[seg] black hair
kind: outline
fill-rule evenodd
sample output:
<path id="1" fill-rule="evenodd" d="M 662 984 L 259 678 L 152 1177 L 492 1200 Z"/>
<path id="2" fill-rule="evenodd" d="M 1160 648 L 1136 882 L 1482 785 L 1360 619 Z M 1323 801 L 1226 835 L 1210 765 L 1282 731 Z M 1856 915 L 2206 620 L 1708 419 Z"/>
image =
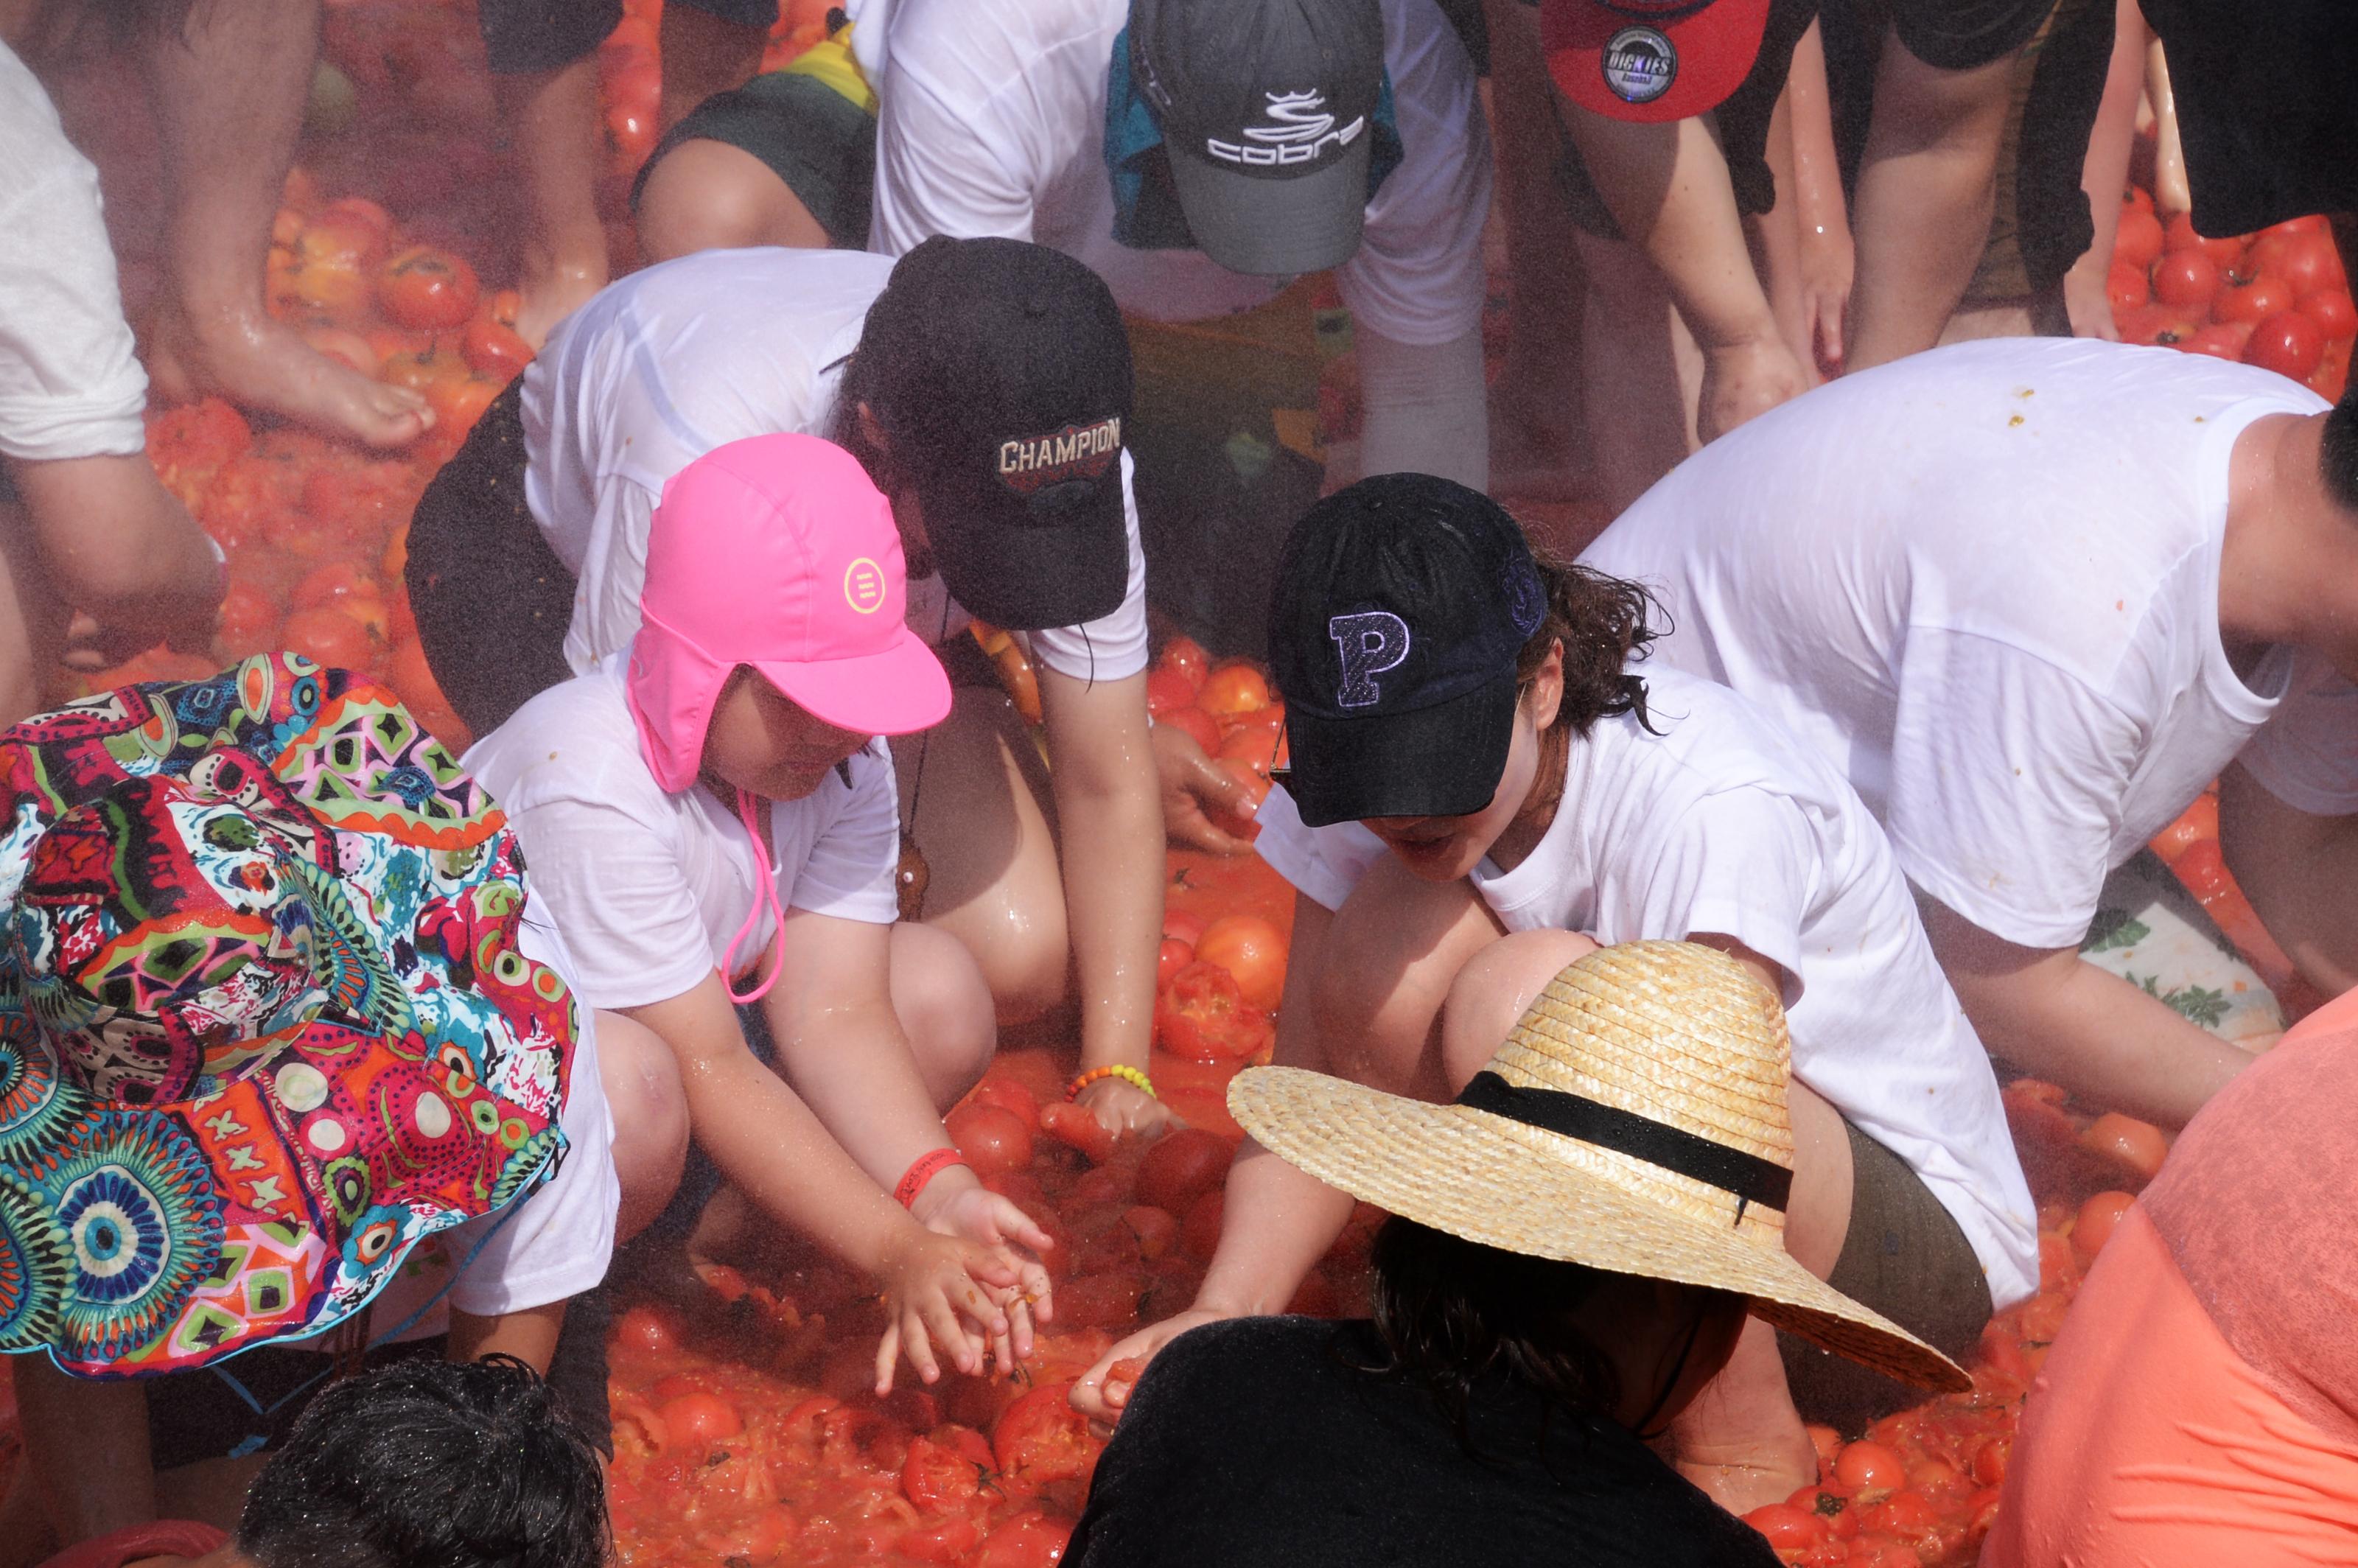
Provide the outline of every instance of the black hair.
<path id="1" fill-rule="evenodd" d="M 2320 478 L 2327 495 L 2344 511 L 2358 512 L 2358 381 L 2353 382 L 2325 418 L 2320 449 Z"/>
<path id="2" fill-rule="evenodd" d="M 1563 692 L 1553 730 L 1573 737 L 1584 736 L 1600 718 L 1632 712 L 1650 730 L 1646 682 L 1628 667 L 1642 658 L 1659 633 L 1650 621 L 1649 611 L 1659 609 L 1648 589 L 1574 562 L 1563 560 L 1534 547 L 1533 558 L 1546 598 L 1546 613 L 1518 655 L 1518 676 L 1526 683 L 1535 676 L 1555 643 L 1563 649 Z"/>
<path id="3" fill-rule="evenodd" d="M 852 455 L 879 491 L 888 496 L 908 482 L 905 470 L 894 462 L 892 454 L 869 438 L 860 416 L 860 406 L 867 406 L 890 440 L 894 438 L 879 409 L 883 351 L 866 352 L 856 351 L 846 358 L 827 438 Z"/>
<path id="4" fill-rule="evenodd" d="M 421 1357 L 330 1385 L 307 1408 L 248 1494 L 236 1534 L 237 1550 L 260 1568 L 601 1568 L 610 1556 L 605 1490 L 597 1454 L 540 1375 L 514 1357 L 497 1356 L 461 1365 Z"/>

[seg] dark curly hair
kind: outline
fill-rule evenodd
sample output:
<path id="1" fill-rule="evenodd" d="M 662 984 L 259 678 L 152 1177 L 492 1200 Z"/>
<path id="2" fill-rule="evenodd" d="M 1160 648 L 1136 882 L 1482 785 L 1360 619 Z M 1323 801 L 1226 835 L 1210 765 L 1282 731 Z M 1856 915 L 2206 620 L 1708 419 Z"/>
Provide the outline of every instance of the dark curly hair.
<path id="1" fill-rule="evenodd" d="M 2352 384 L 2328 416 L 2323 427 L 2320 454 L 2320 478 L 2327 495 L 2343 510 L 2358 513 L 2358 383 Z"/>
<path id="2" fill-rule="evenodd" d="M 235 1538 L 238 1551 L 260 1568 L 601 1568 L 610 1556 L 605 1489 L 598 1455 L 540 1375 L 514 1357 L 496 1356 L 463 1365 L 421 1357 L 330 1385 L 306 1410 L 248 1494 Z"/>
<path id="3" fill-rule="evenodd" d="M 1526 685 L 1535 677 L 1553 644 L 1562 643 L 1563 692 L 1553 730 L 1572 737 L 1585 736 L 1599 719 L 1630 712 L 1650 730 L 1646 681 L 1628 667 L 1642 659 L 1660 633 L 1649 618 L 1660 609 L 1647 588 L 1558 557 L 1533 546 L 1531 554 L 1546 595 L 1546 613 L 1518 655 L 1518 677 Z"/>

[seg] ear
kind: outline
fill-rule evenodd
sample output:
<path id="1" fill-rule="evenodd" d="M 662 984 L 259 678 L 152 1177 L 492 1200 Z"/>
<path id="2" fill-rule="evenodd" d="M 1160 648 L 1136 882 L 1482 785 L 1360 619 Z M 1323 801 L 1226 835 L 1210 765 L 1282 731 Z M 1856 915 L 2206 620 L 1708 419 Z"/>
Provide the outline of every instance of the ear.
<path id="1" fill-rule="evenodd" d="M 1534 676 L 1523 697 L 1523 705 L 1536 730 L 1543 732 L 1554 722 L 1560 710 L 1563 691 L 1563 652 L 1561 639 L 1552 641 L 1548 655 Z"/>
<path id="2" fill-rule="evenodd" d="M 856 406 L 856 416 L 862 439 L 880 454 L 889 454 L 890 443 L 869 403 L 863 400 Z"/>

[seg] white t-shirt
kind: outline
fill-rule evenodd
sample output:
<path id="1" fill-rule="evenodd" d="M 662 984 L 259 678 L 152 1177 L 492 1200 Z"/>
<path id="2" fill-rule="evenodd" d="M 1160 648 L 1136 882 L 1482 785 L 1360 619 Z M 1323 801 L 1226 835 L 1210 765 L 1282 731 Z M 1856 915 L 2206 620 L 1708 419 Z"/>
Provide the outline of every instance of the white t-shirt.
<path id="1" fill-rule="evenodd" d="M 1587 565 L 1655 588 L 1674 630 L 1656 646 L 1660 662 L 1732 685 L 1842 769 L 1886 827 L 1909 878 L 1976 926 L 2027 947 L 2070 947 L 2082 940 L 2104 877 L 2171 820 L 2257 731 L 2256 771 L 2310 802 L 2358 800 L 2358 744 L 2345 730 L 2354 701 L 2299 703 L 2263 730 L 2295 676 L 2292 650 L 2271 649 L 2244 679 L 2230 665 L 2218 630 L 2218 579 L 2234 438 L 2260 416 L 2325 408 L 2315 394 L 2266 371 L 2166 350 L 2057 339 L 2001 339 L 1948 347 L 1831 383 L 1714 441 L 1655 485 L 1583 555 Z"/>
<path id="2" fill-rule="evenodd" d="M 135 454 L 145 450 L 144 410 L 147 385 L 121 304 L 115 260 L 103 225 L 97 170 L 68 142 L 51 100 L 16 54 L 0 44 L 0 455 L 30 461 Z"/>
<path id="3" fill-rule="evenodd" d="M 870 249 L 898 255 L 935 234 L 1012 237 L 1044 243 L 1081 260 L 1102 276 L 1125 311 L 1167 322 L 1206 319 L 1265 304 L 1291 280 L 1231 273 L 1195 250 L 1131 250 L 1114 240 L 1115 201 L 1103 152 L 1111 46 L 1128 21 L 1130 0 L 894 0 L 889 17 L 857 14 L 856 47 L 872 50 L 877 22 L 887 22 Z M 1433 0 L 1379 0 L 1403 159 L 1368 202 L 1360 249 L 1336 275 L 1345 301 L 1365 328 L 1401 343 L 1450 343 L 1478 329 L 1485 291 L 1480 239 L 1490 202 L 1491 158 L 1474 69 L 1458 38 Z"/>
<path id="4" fill-rule="evenodd" d="M 1475 889 L 1507 930 L 1582 931 L 1605 945 L 1705 934 L 1731 936 L 1785 971 L 1793 1075 L 1917 1172 L 1971 1241 L 1999 1309 L 2035 1292 L 2038 1278 L 2036 1211 L 2013 1146 L 1989 1058 L 1941 972 L 1884 837 L 1840 774 L 1733 691 L 1672 670 L 1647 668 L 1652 734 L 1632 715 L 1605 718 L 1569 750 L 1564 793 L 1550 827 L 1526 860 L 1504 872 L 1487 860 L 1471 875 Z M 1260 811 L 1259 853 L 1307 897 L 1333 909 L 1387 849 L 1357 822 L 1307 829 L 1282 789 L 1272 789 Z"/>
<path id="5" fill-rule="evenodd" d="M 885 287 L 894 259 L 864 253 L 765 247 L 698 253 L 644 269 L 610 286 L 562 323 L 525 373 L 522 403 L 527 453 L 526 504 L 554 551 L 579 580 L 565 655 L 577 675 L 628 643 L 638 630 L 651 520 L 665 482 L 687 464 L 726 443 L 769 433 L 832 434 L 842 362 L 857 347 L 869 308 Z M 1143 559 L 1128 451 L 1121 458 L 1130 572 L 1125 600 L 1108 616 L 1074 627 L 1031 633 L 1026 640 L 1039 663 L 1078 680 L 1120 680 L 1144 670 L 1148 659 Z M 909 583 L 907 625 L 936 645 L 972 622 L 935 575 Z"/>
<path id="6" fill-rule="evenodd" d="M 584 674 L 539 694 L 468 752 L 463 764 L 502 802 L 525 851 L 535 899 L 546 900 L 575 960 L 576 993 L 590 1006 L 622 1010 L 681 996 L 714 972 L 756 903 L 756 851 L 733 806 L 700 785 L 673 794 L 661 789 L 644 759 L 625 694 L 627 646 Z M 832 773 L 809 797 L 771 803 L 773 876 L 780 906 L 880 925 L 896 920 L 899 838 L 895 782 L 888 748 L 874 742 L 849 762 L 849 785 Z M 775 933 L 766 912 L 736 955 L 741 974 L 752 968 Z"/>
<path id="7" fill-rule="evenodd" d="M 552 1178 L 514 1206 L 438 1234 L 415 1249 L 373 1304 L 372 1331 L 381 1338 L 414 1339 L 443 1333 L 451 1306 L 475 1316 L 492 1316 L 566 1300 L 597 1286 L 604 1278 L 613 1247 L 619 1188 L 611 1154 L 614 1129 L 600 1076 L 593 1009 L 576 991 L 578 1036 L 558 1122 L 568 1141 Z M 519 946 L 526 957 L 552 966 L 572 985 L 577 970 L 552 921 L 535 876 L 521 925 Z M 450 1271 L 464 1267 L 454 1282 Z"/>

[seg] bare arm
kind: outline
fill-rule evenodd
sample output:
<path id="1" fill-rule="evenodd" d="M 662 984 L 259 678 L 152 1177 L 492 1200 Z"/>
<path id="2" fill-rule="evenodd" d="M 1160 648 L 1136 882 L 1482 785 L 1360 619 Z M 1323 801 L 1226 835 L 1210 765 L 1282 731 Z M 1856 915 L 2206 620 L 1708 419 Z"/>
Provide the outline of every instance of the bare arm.
<path id="1" fill-rule="evenodd" d="M 2220 839 L 2226 864 L 2267 929 L 2305 979 L 2331 996 L 2358 986 L 2358 903 L 2349 896 L 2358 868 L 2358 816 L 2319 816 L 2297 810 L 2277 799 L 2239 764 L 2230 764 L 2220 779 Z"/>
<path id="2" fill-rule="evenodd" d="M 1624 234 L 1654 262 L 1706 362 L 1697 430 L 1704 442 L 1807 389 L 1806 377 L 1779 330 L 1750 258 L 1724 152 L 1711 122 L 1699 118 L 1662 124 L 1628 124 L 1591 113 L 1559 98 L 1565 123 L 1600 196 Z"/>
<path id="3" fill-rule="evenodd" d="M 1792 181 L 1800 238 L 1803 305 L 1816 355 L 1826 370 L 1839 372 L 1844 362 L 1844 319 L 1855 273 L 1855 250 L 1834 143 L 1821 23 L 1813 20 L 1795 48 L 1786 89 L 1792 147 Z"/>
<path id="4" fill-rule="evenodd" d="M 40 561 L 51 586 L 73 608 L 91 614 L 117 639 L 136 642 L 126 653 L 164 639 L 192 649 L 208 648 L 224 585 L 220 566 L 205 535 L 177 498 L 164 489 L 144 454 L 46 460 L 11 460 L 8 465 L 29 515 Z"/>
<path id="5" fill-rule="evenodd" d="M 1282 1312 L 1307 1273 L 1340 1235 L 1354 1208 L 1354 1199 L 1278 1158 L 1249 1138 L 1240 1146 L 1228 1178 L 1222 1232 L 1211 1267 L 1191 1309 L 1122 1339 L 1076 1382 L 1071 1397 L 1073 1407 L 1103 1422 L 1117 1419 L 1120 1402 L 1107 1398 L 1106 1377 L 1117 1360 L 1147 1360 L 1177 1335 L 1204 1323 L 1240 1315 Z M 1309 997 L 1319 969 L 1321 950 L 1333 914 L 1305 897 L 1296 899 L 1288 971 L 1273 1060 L 1279 1065 L 1325 1072 L 1326 1061 Z"/>
<path id="6" fill-rule="evenodd" d="M 495 1354 L 512 1355 L 545 1375 L 548 1368 L 562 1328 L 567 1303 L 559 1302 L 487 1317 L 450 1310 L 447 1356 L 450 1361 L 473 1361 Z"/>
<path id="7" fill-rule="evenodd" d="M 1147 719 L 1143 674 L 1113 682 L 1087 683 L 1043 667 L 1040 681 L 1061 839 L 1061 871 L 1081 1007 L 1082 1065 L 1148 1068 L 1163 908 L 1164 822 L 1161 784 Z M 1158 1131 L 1171 1120 L 1168 1108 L 1121 1079 L 1108 1077 L 1089 1087 L 1081 1102 L 1114 1130 Z"/>
<path id="8" fill-rule="evenodd" d="M 1989 1050 L 2035 1076 L 2056 1082 L 2086 1100 L 2174 1129 L 2183 1124 L 2252 1058 L 2203 1030 L 2142 989 L 2082 960 L 2074 948 L 2036 949 L 2005 942 L 1937 903 L 1927 904 L 1927 928 L 1932 946 L 1967 1015 Z"/>

